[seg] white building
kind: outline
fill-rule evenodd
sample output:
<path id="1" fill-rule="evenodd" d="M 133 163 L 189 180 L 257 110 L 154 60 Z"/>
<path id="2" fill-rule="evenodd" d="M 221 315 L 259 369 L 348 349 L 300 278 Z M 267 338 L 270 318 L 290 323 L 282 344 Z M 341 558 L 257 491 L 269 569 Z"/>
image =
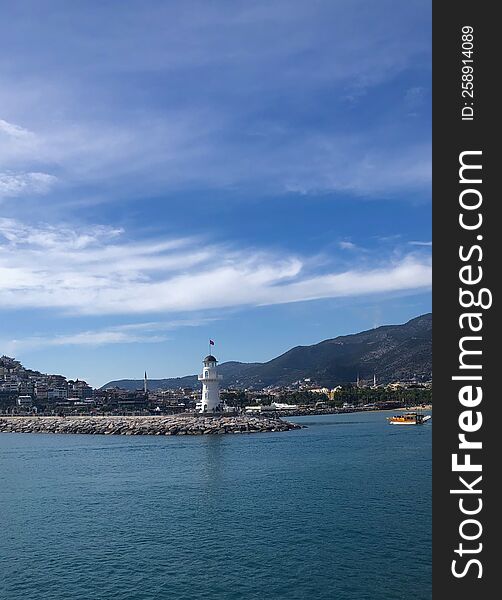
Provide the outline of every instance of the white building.
<path id="1" fill-rule="evenodd" d="M 33 403 L 32 398 L 31 396 L 27 395 L 20 395 L 17 400 L 17 402 L 18 406 L 23 407 L 31 407 Z"/>
<path id="2" fill-rule="evenodd" d="M 298 405 L 292 405 L 284 403 L 272 402 L 270 405 L 270 409 L 273 410 L 296 410 L 298 409 Z"/>
<path id="3" fill-rule="evenodd" d="M 217 359 L 211 354 L 204 358 L 203 363 L 203 374 L 198 376 L 198 380 L 202 382 L 202 397 L 200 405 L 196 408 L 201 412 L 212 412 L 219 408 L 220 402 L 220 397 L 219 382 L 223 377 L 217 373 Z"/>

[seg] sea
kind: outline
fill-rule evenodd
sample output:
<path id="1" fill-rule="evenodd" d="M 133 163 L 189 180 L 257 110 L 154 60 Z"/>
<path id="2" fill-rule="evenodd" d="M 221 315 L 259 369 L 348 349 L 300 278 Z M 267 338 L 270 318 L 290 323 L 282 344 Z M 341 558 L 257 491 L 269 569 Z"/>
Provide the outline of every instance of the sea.
<path id="1" fill-rule="evenodd" d="M 431 598 L 431 421 L 420 427 L 389 426 L 386 411 L 291 418 L 306 428 L 287 432 L 184 437 L 27 434 L 0 433 L 0 600 L 194 600 L 280 599 L 297 600 L 423 600 Z"/>

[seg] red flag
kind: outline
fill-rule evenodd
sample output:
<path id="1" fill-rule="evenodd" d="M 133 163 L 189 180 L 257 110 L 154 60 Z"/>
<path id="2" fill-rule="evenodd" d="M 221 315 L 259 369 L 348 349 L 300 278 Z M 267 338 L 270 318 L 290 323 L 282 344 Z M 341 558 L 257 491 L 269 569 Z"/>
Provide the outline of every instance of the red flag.
<path id="1" fill-rule="evenodd" d="M 213 346 L 214 346 L 214 341 L 210 339 L 209 342 L 210 345 Z"/>

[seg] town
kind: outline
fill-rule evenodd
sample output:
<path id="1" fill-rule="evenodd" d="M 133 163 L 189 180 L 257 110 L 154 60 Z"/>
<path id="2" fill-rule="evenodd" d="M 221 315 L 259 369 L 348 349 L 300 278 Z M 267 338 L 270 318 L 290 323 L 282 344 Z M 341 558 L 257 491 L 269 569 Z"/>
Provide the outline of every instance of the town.
<path id="1" fill-rule="evenodd" d="M 25 367 L 16 359 L 2 355 L 0 359 L 0 415 L 139 415 L 172 414 L 200 412 L 202 394 L 200 389 L 189 387 L 173 389 L 150 389 L 146 371 L 142 389 L 132 391 L 116 387 L 96 390 L 81 379 L 68 379 L 62 375 L 46 374 Z M 286 386 L 269 386 L 263 389 L 222 388 L 219 394 L 222 411 L 231 413 L 293 415 L 401 408 L 415 406 L 429 406 L 432 402 L 432 382 L 408 381 L 379 385 L 375 374 L 371 381 L 360 380 L 343 383 L 332 388 L 320 387 L 313 381 L 307 378 Z"/>

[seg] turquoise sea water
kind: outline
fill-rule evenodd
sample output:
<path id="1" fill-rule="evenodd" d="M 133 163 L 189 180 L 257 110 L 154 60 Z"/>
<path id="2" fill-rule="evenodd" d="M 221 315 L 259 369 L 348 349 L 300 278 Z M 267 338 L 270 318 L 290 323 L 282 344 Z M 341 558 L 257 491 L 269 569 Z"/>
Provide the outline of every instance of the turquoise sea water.
<path id="1" fill-rule="evenodd" d="M 388 426 L 385 413 L 356 414 L 295 418 L 309 427 L 303 430 L 279 433 L 190 437 L 95 436 L 30 434 L 0 434 L 0 599 L 5 600 L 102 600 L 205 599 L 418 600 L 431 598 L 431 422 L 421 427 Z"/>

